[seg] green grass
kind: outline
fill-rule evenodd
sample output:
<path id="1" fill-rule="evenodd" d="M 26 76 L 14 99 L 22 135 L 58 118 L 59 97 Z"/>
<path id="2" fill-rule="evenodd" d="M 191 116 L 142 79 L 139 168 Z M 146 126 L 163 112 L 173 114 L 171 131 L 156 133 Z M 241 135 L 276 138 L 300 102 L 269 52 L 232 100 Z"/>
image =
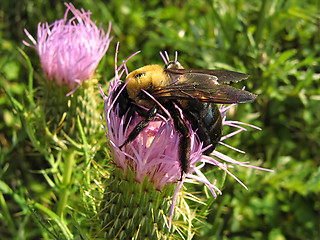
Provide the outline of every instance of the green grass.
<path id="1" fill-rule="evenodd" d="M 262 131 L 248 131 L 226 142 L 247 152 L 245 156 L 220 146 L 218 150 L 241 161 L 248 161 L 276 171 L 271 173 L 237 167 L 232 171 L 249 187 L 248 192 L 228 176 L 223 189 L 223 194 L 214 201 L 207 198 L 199 186 L 199 195 L 210 206 L 200 206 L 190 202 L 205 216 L 192 224 L 199 230 L 193 239 L 320 239 L 320 107 L 320 22 L 319 1 L 296 0 L 260 1 L 229 0 L 223 1 L 116 1 L 107 2 L 87 0 L 74 2 L 75 7 L 92 11 L 92 18 L 107 29 L 108 21 L 112 21 L 112 34 L 114 38 L 105 58 L 99 67 L 100 83 L 104 87 L 114 74 L 114 57 L 116 41 L 120 41 L 119 61 L 139 50 L 143 51 L 127 64 L 131 70 L 150 63 L 162 63 L 159 52 L 166 50 L 173 56 L 175 50 L 179 51 L 179 60 L 185 67 L 214 69 L 222 68 L 251 74 L 249 79 L 236 85 L 240 87 L 245 85 L 248 90 L 260 95 L 254 103 L 239 105 L 232 118 L 261 127 Z M 63 166 L 60 154 L 44 153 L 33 147 L 38 142 L 30 138 L 31 128 L 22 116 L 32 118 L 32 113 L 36 108 L 33 97 L 33 89 L 38 89 L 42 74 L 38 56 L 34 50 L 23 45 L 22 40 L 28 39 L 22 30 L 26 28 L 35 37 L 38 22 L 52 22 L 63 17 L 65 9 L 62 1 L 21 1 L 2 1 L 0 9 L 0 110 L 1 114 L 0 129 L 0 235 L 2 239 L 67 239 L 77 235 L 84 239 L 91 234 L 83 231 L 90 222 L 85 217 L 97 211 L 81 193 L 89 189 L 93 195 L 99 193 L 99 187 L 89 180 L 104 173 L 102 166 L 108 166 L 106 138 L 99 132 L 98 148 L 87 143 L 89 136 L 81 135 L 79 142 L 74 144 L 79 160 L 73 178 L 83 181 L 83 185 L 70 184 L 68 205 L 72 207 L 72 217 L 59 218 L 55 208 L 61 189 Z M 22 51 L 26 52 L 30 60 L 23 55 Z M 83 128 L 78 121 L 77 128 Z M 51 229 L 51 235 L 45 229 Z M 51 219 L 44 218 L 43 213 Z"/>

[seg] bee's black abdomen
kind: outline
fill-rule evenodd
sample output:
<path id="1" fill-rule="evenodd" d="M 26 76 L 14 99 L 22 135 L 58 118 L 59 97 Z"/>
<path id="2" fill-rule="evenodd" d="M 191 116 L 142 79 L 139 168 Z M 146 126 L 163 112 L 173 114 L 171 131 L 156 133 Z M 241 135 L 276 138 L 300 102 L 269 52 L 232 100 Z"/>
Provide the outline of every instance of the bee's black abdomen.
<path id="1" fill-rule="evenodd" d="M 222 134 L 222 122 L 221 115 L 219 109 L 217 105 L 213 103 L 208 103 L 200 102 L 196 100 L 190 100 L 187 102 L 187 106 L 183 111 L 184 115 L 191 124 L 192 128 L 196 132 L 200 139 L 203 143 L 203 148 L 211 144 L 212 146 L 205 151 L 204 154 L 208 155 L 215 149 L 219 142 L 221 138 Z"/>

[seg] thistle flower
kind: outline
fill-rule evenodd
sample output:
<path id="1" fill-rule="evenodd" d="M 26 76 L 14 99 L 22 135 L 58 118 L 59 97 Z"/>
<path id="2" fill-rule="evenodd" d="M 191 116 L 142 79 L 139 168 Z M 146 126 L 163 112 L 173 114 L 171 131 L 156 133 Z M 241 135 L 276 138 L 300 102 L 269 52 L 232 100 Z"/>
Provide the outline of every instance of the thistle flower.
<path id="1" fill-rule="evenodd" d="M 95 22 L 90 19 L 91 12 L 77 9 L 70 3 L 65 3 L 67 9 L 63 19 L 58 20 L 49 25 L 47 22 L 38 24 L 37 41 L 32 37 L 25 28 L 24 31 L 32 43 L 23 42 L 26 46 L 33 47 L 38 52 L 42 68 L 48 81 L 41 81 L 40 89 L 37 93 L 39 96 L 39 106 L 41 106 L 44 112 L 40 118 L 43 122 L 35 124 L 37 126 L 44 126 L 48 128 L 50 133 L 49 140 L 43 139 L 43 132 L 48 132 L 47 130 L 39 129 L 41 142 L 52 142 L 56 135 L 65 138 L 64 133 L 58 134 L 63 130 L 68 134 L 71 139 L 77 139 L 79 136 L 76 130 L 77 116 L 79 116 L 86 135 L 91 136 L 96 133 L 99 126 L 98 120 L 100 115 L 97 111 L 97 102 L 101 100 L 97 97 L 96 80 L 94 76 L 97 67 L 100 61 L 105 54 L 112 39 L 110 36 L 111 26 L 111 22 L 106 33 L 101 26 L 97 27 Z M 68 21 L 68 16 L 71 11 L 72 15 Z M 81 86 L 81 90 L 76 91 Z"/>
<path id="2" fill-rule="evenodd" d="M 24 31 L 31 41 L 32 45 L 24 41 L 22 42 L 26 45 L 35 48 L 39 55 L 41 64 L 44 72 L 47 76 L 49 81 L 55 80 L 60 87 L 63 83 L 68 86 L 72 90 L 83 82 L 91 79 L 100 61 L 105 54 L 113 37 L 109 37 L 111 28 L 111 22 L 106 34 L 101 27 L 98 28 L 90 18 L 91 11 L 85 12 L 82 8 L 80 12 L 70 3 L 64 3 L 67 7 L 64 18 L 56 21 L 52 24 L 44 23 L 38 23 L 37 41 L 30 35 L 26 29 Z M 69 11 L 74 15 L 70 20 L 66 19 Z"/>
<path id="3" fill-rule="evenodd" d="M 35 91 L 36 96 L 28 99 L 36 99 L 36 103 L 32 102 L 31 112 L 25 116 L 32 116 L 31 120 L 26 118 L 27 132 L 35 148 L 47 157 L 50 153 L 50 164 L 63 172 L 56 174 L 62 178 L 53 177 L 59 180 L 56 187 L 59 191 L 57 214 L 62 217 L 64 213 L 68 198 L 69 190 L 73 182 L 77 182 L 72 173 L 81 156 L 86 155 L 85 150 L 81 147 L 84 141 L 87 146 L 96 146 L 96 134 L 100 132 L 98 104 L 101 99 L 98 95 L 97 86 L 94 74 L 100 61 L 105 54 L 112 39 L 110 36 L 111 22 L 106 33 L 101 26 L 97 27 L 95 22 L 90 19 L 91 11 L 77 10 L 71 3 L 65 3 L 67 9 L 63 19 L 58 20 L 51 24 L 45 23 L 38 23 L 37 41 L 25 30 L 26 34 L 32 43 L 22 42 L 27 46 L 34 48 L 39 54 L 41 65 L 47 81 L 40 81 L 40 91 Z M 71 12 L 72 16 L 68 18 Z"/>
<path id="4" fill-rule="evenodd" d="M 119 149 L 129 134 L 132 130 L 142 118 L 137 114 L 130 121 L 126 127 L 125 125 L 126 116 L 119 116 L 119 106 L 115 105 L 117 95 L 115 99 L 111 98 L 121 83 L 120 79 L 124 72 L 128 75 L 126 63 L 132 56 L 119 67 L 115 66 L 115 76 L 114 81 L 109 84 L 109 98 L 100 90 L 105 102 L 105 109 L 104 109 L 106 125 L 106 134 L 110 142 L 114 156 L 114 163 L 118 169 L 122 170 L 124 176 L 133 174 L 136 182 L 142 184 L 147 176 L 149 181 L 155 185 L 155 189 L 162 192 L 167 183 L 172 185 L 177 183 L 173 194 L 171 207 L 168 224 L 170 229 L 171 222 L 179 192 L 184 182 L 189 179 L 204 183 L 215 197 L 222 193 L 215 184 L 210 182 L 200 170 L 207 164 L 217 166 L 225 171 L 239 182 L 242 186 L 247 187 L 227 169 L 233 167 L 227 163 L 269 171 L 268 169 L 261 168 L 239 162 L 215 150 L 210 157 L 203 154 L 209 146 L 204 148 L 196 133 L 192 130 L 191 125 L 187 123 L 190 133 L 191 143 L 190 158 L 189 162 L 190 166 L 189 172 L 179 181 L 181 174 L 178 152 L 179 152 L 179 141 L 180 135 L 175 129 L 171 120 L 159 115 L 154 121 L 150 122 L 148 126 L 131 142 Z M 220 112 L 223 118 L 223 124 L 231 127 L 235 127 L 237 130 L 221 138 L 221 144 L 229 146 L 223 143 L 224 140 L 246 130 L 244 126 L 261 129 L 255 126 L 235 121 L 230 121 L 226 120 L 226 113 L 233 105 L 228 106 L 220 105 Z M 162 53 L 161 55 L 166 65 L 169 61 L 169 56 L 165 51 L 165 57 Z M 174 61 L 177 62 L 177 53 Z M 235 150 L 240 151 L 235 148 L 229 147 Z M 221 163 L 218 159 L 222 160 Z"/>

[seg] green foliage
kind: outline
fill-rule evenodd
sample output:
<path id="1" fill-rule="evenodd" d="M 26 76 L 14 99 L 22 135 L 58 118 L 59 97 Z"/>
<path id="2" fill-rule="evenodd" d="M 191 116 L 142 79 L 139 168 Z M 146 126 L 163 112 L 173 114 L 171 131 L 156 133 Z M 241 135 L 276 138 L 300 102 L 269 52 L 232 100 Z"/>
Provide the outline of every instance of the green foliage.
<path id="1" fill-rule="evenodd" d="M 319 2 L 307 0 L 247 1 L 242 0 L 210 1 L 199 0 L 195 1 L 154 0 L 150 1 L 98 1 L 86 0 L 73 3 L 78 8 L 90 9 L 93 18 L 106 29 L 108 22 L 112 21 L 112 33 L 114 39 L 99 69 L 101 75 L 100 84 L 105 88 L 107 83 L 114 75 L 114 54 L 116 42 L 120 41 L 119 62 L 138 50 L 143 51 L 127 63 L 130 70 L 151 63 L 162 63 L 159 52 L 166 50 L 173 56 L 175 50 L 179 51 L 179 60 L 185 67 L 202 68 L 221 68 L 248 73 L 252 76 L 244 82 L 238 83 L 238 87 L 246 86 L 249 91 L 259 94 L 259 98 L 252 104 L 239 105 L 230 118 L 259 126 L 263 131 L 250 130 L 227 141 L 228 144 L 246 151 L 246 156 L 221 146 L 217 150 L 235 158 L 275 170 L 271 173 L 237 167 L 231 171 L 248 186 L 248 192 L 227 175 L 222 195 L 215 199 L 198 194 L 209 206 L 197 205 L 200 221 L 192 222 L 199 232 L 193 239 L 319 239 L 320 189 L 320 124 L 320 65 Z M 2 239 L 37 239 L 42 238 L 71 239 L 76 236 L 85 239 L 88 233 L 83 231 L 85 224 L 83 219 L 91 214 L 93 218 L 97 211 L 93 203 L 101 191 L 99 181 L 91 182 L 94 178 L 99 179 L 107 172 L 106 141 L 101 135 L 96 139 L 102 147 L 90 144 L 84 134 L 74 144 L 78 158 L 69 192 L 68 204 L 69 212 L 63 223 L 53 212 L 61 187 L 63 167 L 60 156 L 53 153 L 44 155 L 40 144 L 37 150 L 30 146 L 40 143 L 30 137 L 33 130 L 30 122 L 36 109 L 34 94 L 38 89 L 42 75 L 38 57 L 33 49 L 24 47 L 21 41 L 27 39 L 23 32 L 24 27 L 35 37 L 38 22 L 52 22 L 63 17 L 65 7 L 62 1 L 3 1 L 0 8 L 0 55 L 0 143 L 0 235 Z M 195 187 L 188 185 L 188 191 L 201 191 Z M 78 120 L 77 127 L 81 130 L 83 125 Z M 217 172 L 210 170 L 208 178 Z M 30 60 L 23 55 L 23 51 L 27 52 Z M 54 233 L 49 234 L 46 228 Z M 224 129 L 225 134 L 230 130 Z"/>

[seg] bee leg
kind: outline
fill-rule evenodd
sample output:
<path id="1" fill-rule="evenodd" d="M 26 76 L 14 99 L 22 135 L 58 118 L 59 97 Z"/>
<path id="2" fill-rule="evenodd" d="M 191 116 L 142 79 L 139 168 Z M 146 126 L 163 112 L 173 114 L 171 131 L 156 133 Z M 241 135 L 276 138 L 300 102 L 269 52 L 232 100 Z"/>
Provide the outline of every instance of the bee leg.
<path id="1" fill-rule="evenodd" d="M 189 171 L 189 167 L 190 149 L 191 142 L 190 137 L 190 133 L 188 128 L 185 129 L 188 129 L 188 132 L 184 132 L 179 141 L 179 156 L 181 171 L 181 176 L 179 180 L 180 181 L 182 180 L 183 174 L 183 173 L 187 173 Z M 182 118 L 181 120 L 183 121 Z"/>
<path id="2" fill-rule="evenodd" d="M 149 122 L 153 120 L 155 117 L 158 110 L 158 105 L 149 109 L 149 110 L 147 113 L 146 118 L 140 121 L 131 132 L 126 140 L 119 148 L 121 151 L 121 148 L 127 144 L 135 139 L 142 130 L 148 126 Z"/>
<path id="3" fill-rule="evenodd" d="M 139 116 L 147 116 L 148 114 L 146 110 L 142 109 L 139 106 L 133 105 L 127 110 L 126 114 L 127 113 L 123 127 L 123 129 L 124 131 L 126 127 L 129 123 L 134 117 L 137 112 Z M 120 114 L 120 116 L 124 116 L 122 115 Z"/>
<path id="4" fill-rule="evenodd" d="M 179 141 L 179 157 L 181 172 L 180 182 L 182 179 L 183 173 L 187 173 L 189 169 L 190 148 L 191 144 L 190 133 L 190 131 L 184 120 L 183 120 L 179 111 L 175 106 L 173 103 L 167 103 L 166 106 L 173 120 L 175 128 L 180 134 L 181 135 Z"/>

